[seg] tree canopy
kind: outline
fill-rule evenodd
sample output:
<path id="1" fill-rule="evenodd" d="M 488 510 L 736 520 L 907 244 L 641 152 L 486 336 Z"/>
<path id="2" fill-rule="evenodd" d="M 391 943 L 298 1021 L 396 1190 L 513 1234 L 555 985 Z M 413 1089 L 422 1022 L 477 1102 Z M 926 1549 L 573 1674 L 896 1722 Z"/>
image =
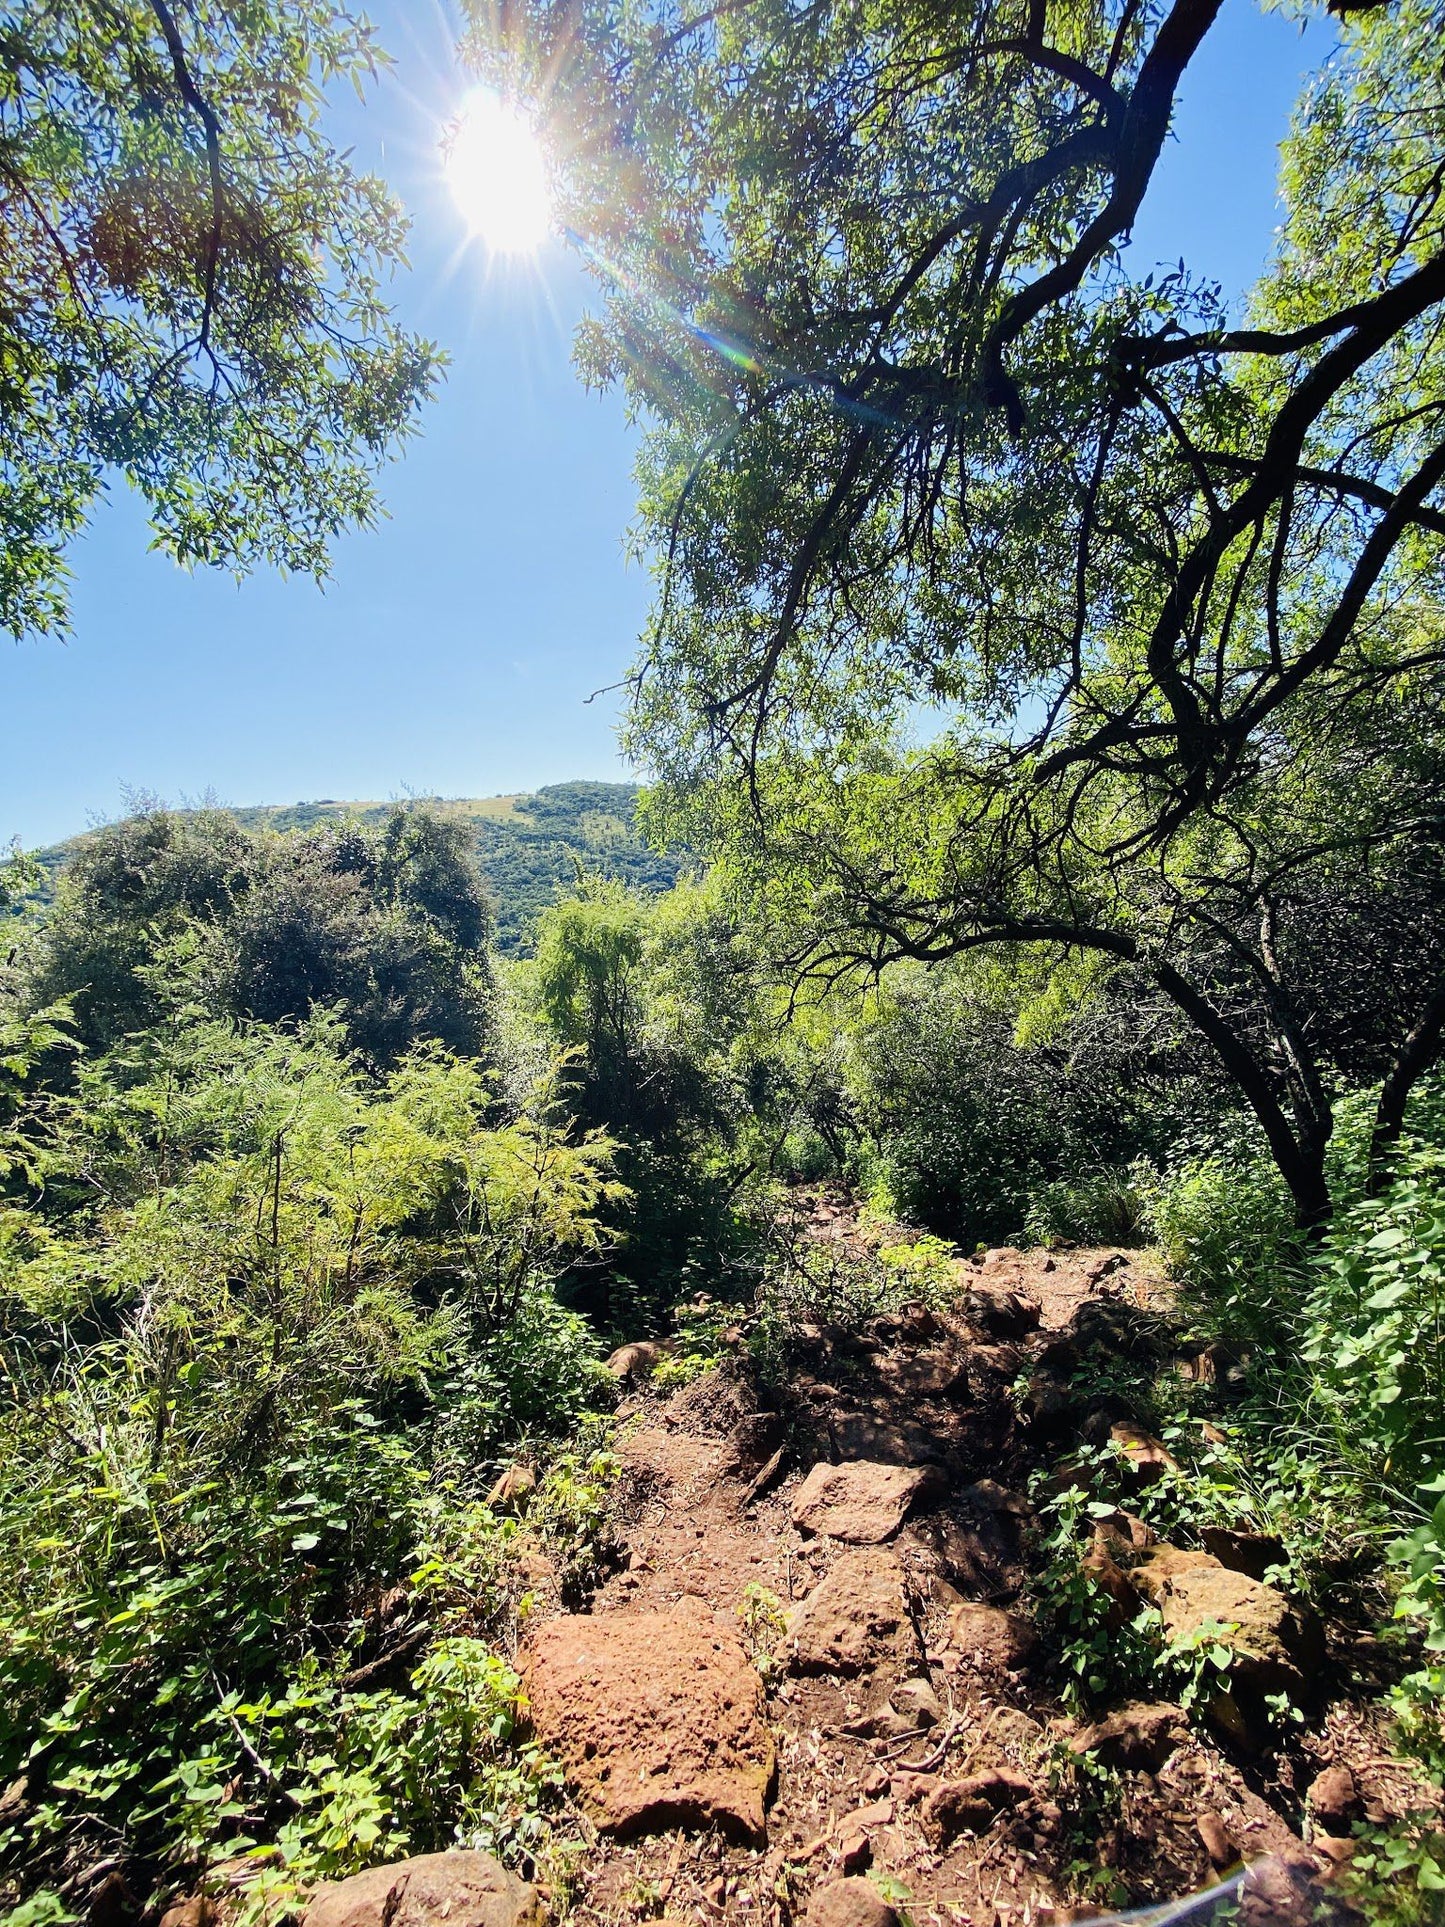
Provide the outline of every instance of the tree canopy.
<path id="1" fill-rule="evenodd" d="M 580 349 L 592 376 L 623 381 L 651 424 L 641 459 L 640 539 L 657 559 L 659 594 L 635 680 L 631 743 L 681 802 L 684 832 L 727 858 L 769 914 L 793 968 L 824 974 L 1025 941 L 1143 971 L 1203 1031 L 1258 1116 L 1304 1217 L 1322 1215 L 1336 1069 L 1306 962 L 1326 924 L 1341 942 L 1343 904 L 1406 894 L 1418 940 L 1394 970 L 1376 1047 L 1385 1089 L 1377 1136 L 1384 1157 L 1412 1079 L 1437 1051 L 1445 1010 L 1439 885 L 1445 359 L 1445 113 L 1435 8 L 1418 0 L 1344 13 L 1337 47 L 1301 99 L 1282 151 L 1283 228 L 1243 318 L 1190 263 L 1137 271 L 1125 246 L 1165 142 L 1182 76 L 1219 19 L 1218 1 L 973 0 L 939 9 L 904 0 L 629 7 L 590 3 L 527 8 L 525 30 L 477 37 L 541 101 L 565 159 L 570 221 L 609 292 Z"/>
<path id="2" fill-rule="evenodd" d="M 204 979 L 206 1008 L 239 1019 L 281 1025 L 303 1022 L 315 1006 L 343 1005 L 348 1044 L 372 1067 L 388 1066 L 425 1038 L 464 1054 L 482 1050 L 491 1028 L 491 905 L 464 827 L 419 809 L 396 808 L 378 828 L 332 821 L 292 835 L 249 831 L 222 809 L 180 812 L 149 808 L 93 833 L 77 849 L 47 915 L 29 935 L 20 960 L 29 1011 L 65 1002 L 84 1047 L 104 1050 L 159 1021 L 179 972 Z"/>
<path id="3" fill-rule="evenodd" d="M 0 626 L 16 635 L 66 626 L 65 546 L 85 522 L 108 475 L 120 475 L 147 500 L 158 542 L 179 561 L 242 569 L 259 560 L 321 574 L 331 537 L 377 513 L 372 471 L 405 432 L 439 372 L 436 350 L 395 326 L 382 301 L 382 273 L 401 257 L 402 212 L 379 181 L 357 173 L 326 137 L 319 118 L 324 87 L 336 80 L 362 87 L 382 60 L 363 21 L 323 0 L 190 0 L 33 0 L 0 23 L 0 233 L 6 294 L 0 305 Z"/>

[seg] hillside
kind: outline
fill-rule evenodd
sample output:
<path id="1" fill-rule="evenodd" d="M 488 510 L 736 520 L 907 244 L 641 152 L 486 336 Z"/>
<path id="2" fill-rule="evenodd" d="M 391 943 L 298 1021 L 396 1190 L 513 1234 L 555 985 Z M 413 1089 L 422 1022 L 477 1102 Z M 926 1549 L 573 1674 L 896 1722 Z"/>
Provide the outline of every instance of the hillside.
<path id="1" fill-rule="evenodd" d="M 634 825 L 638 788 L 632 784 L 576 781 L 546 786 L 536 792 L 468 799 L 415 798 L 432 811 L 471 824 L 480 864 L 496 900 L 497 948 L 507 955 L 526 950 L 534 917 L 575 881 L 579 868 L 651 893 L 670 889 L 683 865 L 678 853 L 658 855 L 641 840 Z M 299 803 L 236 808 L 233 815 L 249 829 L 301 830 L 332 819 L 379 823 L 395 806 L 393 801 L 325 799 Z M 56 877 L 83 835 L 36 853 L 49 879 Z"/>

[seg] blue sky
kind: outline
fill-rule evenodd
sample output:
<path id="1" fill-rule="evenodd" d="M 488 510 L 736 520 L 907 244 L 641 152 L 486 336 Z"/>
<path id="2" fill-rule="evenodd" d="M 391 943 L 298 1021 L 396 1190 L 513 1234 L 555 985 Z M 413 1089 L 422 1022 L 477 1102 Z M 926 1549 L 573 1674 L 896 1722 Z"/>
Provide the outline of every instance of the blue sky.
<path id="1" fill-rule="evenodd" d="M 211 793 L 232 804 L 408 794 L 490 795 L 578 776 L 624 775 L 613 741 L 615 698 L 584 699 L 625 671 L 648 603 L 647 576 L 623 557 L 631 506 L 631 440 L 618 397 L 586 394 L 570 369 L 570 334 L 587 296 L 586 282 L 559 244 L 525 267 L 489 265 L 480 249 L 463 250 L 464 233 L 438 169 L 437 131 L 468 85 L 453 63 L 454 21 L 434 0 L 375 0 L 367 9 L 398 65 L 362 110 L 348 103 L 338 124 L 360 159 L 384 172 L 412 212 L 411 269 L 394 290 L 404 321 L 438 340 L 452 354 L 451 374 L 406 455 L 383 479 L 389 520 L 340 544 L 325 592 L 307 580 L 186 574 L 149 548 L 143 513 L 121 490 L 74 549 L 74 635 L 68 643 L 0 644 L 0 684 L 8 751 L 0 777 L 0 838 L 41 845 L 119 811 L 126 785 L 179 801 Z M 1140 216 L 1132 261 L 1180 255 L 1238 290 L 1266 258 L 1275 221 L 1274 156 L 1302 71 L 1319 60 L 1328 38 L 1242 0 L 1226 0 L 1221 24 L 1185 81 L 1178 130 Z"/>

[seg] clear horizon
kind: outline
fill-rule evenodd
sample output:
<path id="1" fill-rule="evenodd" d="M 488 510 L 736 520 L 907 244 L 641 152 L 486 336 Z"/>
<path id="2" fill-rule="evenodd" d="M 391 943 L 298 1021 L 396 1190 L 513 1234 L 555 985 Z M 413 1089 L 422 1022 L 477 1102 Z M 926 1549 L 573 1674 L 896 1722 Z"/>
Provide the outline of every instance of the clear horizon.
<path id="1" fill-rule="evenodd" d="M 208 796 L 238 806 L 405 796 L 494 797 L 570 779 L 628 780 L 615 746 L 616 696 L 602 693 L 629 664 L 648 604 L 648 575 L 622 553 L 633 504 L 630 469 L 635 439 L 618 397 L 586 394 L 570 369 L 570 337 L 588 294 L 583 272 L 555 241 L 533 263 L 490 263 L 466 235 L 441 176 L 436 137 L 469 83 L 453 56 L 457 25 L 433 0 L 415 10 L 387 0 L 370 11 L 397 66 L 362 106 L 339 102 L 333 118 L 341 141 L 388 179 L 412 212 L 411 271 L 395 283 L 398 313 L 452 353 L 453 368 L 404 457 L 383 478 L 390 519 L 338 543 L 328 589 L 261 571 L 239 586 L 221 574 L 186 574 L 153 551 L 138 501 L 121 493 L 106 503 L 74 550 L 74 632 L 71 641 L 13 644 L 0 667 L 12 743 L 0 786 L 0 843 L 52 844 L 122 810 L 127 787 L 180 801 Z M 1266 260 L 1275 223 L 1275 151 L 1302 73 L 1322 58 L 1331 30 L 1261 13 L 1251 0 L 1226 0 L 1222 26 L 1182 86 L 1178 141 L 1169 145 L 1132 237 L 1131 265 L 1183 255 L 1238 296 Z"/>

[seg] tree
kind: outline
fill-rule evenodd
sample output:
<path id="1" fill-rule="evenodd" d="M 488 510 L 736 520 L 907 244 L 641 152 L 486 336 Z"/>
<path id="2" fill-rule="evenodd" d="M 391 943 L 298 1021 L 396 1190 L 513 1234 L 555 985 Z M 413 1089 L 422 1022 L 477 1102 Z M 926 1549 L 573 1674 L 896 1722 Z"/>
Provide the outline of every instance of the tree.
<path id="1" fill-rule="evenodd" d="M 468 1056 L 482 1051 L 492 1034 L 491 907 L 464 827 L 419 809 L 397 809 L 376 833 L 344 821 L 288 834 L 248 832 L 226 811 L 148 808 L 82 839 L 62 875 L 56 901 L 35 932 L 25 967 L 30 1011 L 68 999 L 84 1046 L 99 1050 L 162 1022 L 168 964 L 200 953 L 213 1008 L 235 1017 L 293 1026 L 318 1006 L 342 1005 L 350 1044 L 374 1069 L 387 1067 L 423 1038 Z"/>
<path id="2" fill-rule="evenodd" d="M 146 498 L 159 544 L 181 562 L 243 569 L 258 560 L 321 574 L 335 533 L 376 516 L 372 470 L 407 431 L 439 372 L 436 350 L 394 326 L 381 301 L 381 272 L 399 260 L 405 221 L 381 182 L 355 173 L 320 130 L 322 88 L 336 79 L 362 86 L 382 62 L 365 24 L 325 0 L 188 0 L 29 0 L 0 26 L 0 233 L 6 294 L 0 309 L 0 625 L 16 635 L 66 626 L 65 552 L 113 472 Z"/>
<path id="3" fill-rule="evenodd" d="M 1391 993 L 1376 1144 L 1383 1167 L 1413 1081 L 1440 1052 L 1445 1000 L 1439 878 L 1445 447 L 1445 107 L 1435 9 L 1421 0 L 1365 9 L 1337 0 L 1342 46 L 1304 95 L 1283 153 L 1287 220 L 1244 324 L 1188 265 L 1135 275 L 1123 251 L 1167 134 L 1180 78 L 1217 21 L 1219 0 L 1178 0 L 1159 8 L 1084 0 L 853 0 L 835 8 L 752 0 L 694 9 L 538 2 L 519 31 L 477 42 L 539 98 L 566 158 L 570 223 L 610 291 L 581 343 L 589 374 L 622 381 L 653 423 L 641 457 L 641 539 L 657 557 L 660 591 L 635 681 L 630 743 L 672 792 L 674 829 L 726 857 L 768 911 L 791 969 L 826 976 L 1008 943 L 1094 953 L 1145 974 L 1203 1035 L 1258 1118 L 1305 1221 L 1323 1217 L 1337 1065 L 1323 1048 L 1298 934 L 1331 895 L 1361 902 L 1406 876 L 1425 923 Z"/>

